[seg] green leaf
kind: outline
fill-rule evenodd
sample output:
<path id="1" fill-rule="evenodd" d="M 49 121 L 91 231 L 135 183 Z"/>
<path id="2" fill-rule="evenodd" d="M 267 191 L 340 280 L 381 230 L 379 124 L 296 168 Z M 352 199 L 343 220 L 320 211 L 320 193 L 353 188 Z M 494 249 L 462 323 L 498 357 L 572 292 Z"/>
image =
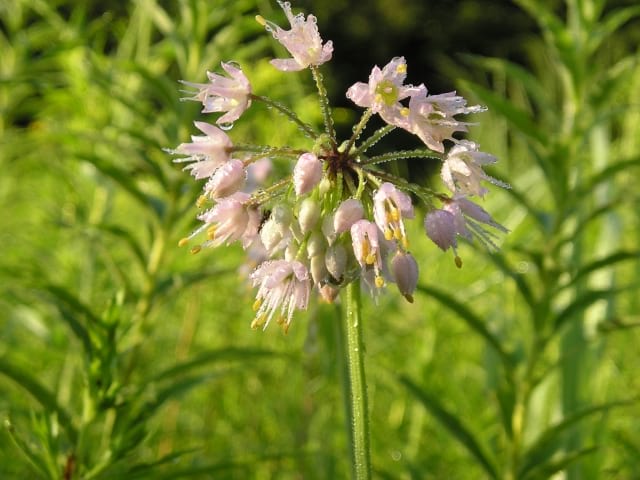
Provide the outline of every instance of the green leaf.
<path id="1" fill-rule="evenodd" d="M 124 241 L 131 251 L 141 267 L 145 268 L 147 259 L 144 249 L 130 231 L 129 231 L 117 225 L 101 224 L 96 227 L 102 231 L 110 234 Z"/>
<path id="2" fill-rule="evenodd" d="M 439 422 L 457 439 L 478 462 L 491 478 L 498 479 L 499 477 L 495 462 L 491 461 L 481 446 L 479 442 L 467 427 L 458 418 L 443 407 L 437 398 L 428 393 L 422 388 L 418 387 L 415 383 L 405 376 L 400 376 L 399 381 L 405 385 L 408 389 Z"/>
<path id="3" fill-rule="evenodd" d="M 40 474 L 39 476 L 46 478 L 53 478 L 51 472 L 49 471 L 47 462 L 39 456 L 33 452 L 33 449 L 30 444 L 26 441 L 15 431 L 15 427 L 7 420 L 5 424 L 8 433 L 11 440 L 16 447 L 26 458 L 29 464 L 36 472 Z"/>
<path id="4" fill-rule="evenodd" d="M 553 476 L 554 474 L 563 470 L 579 459 L 596 451 L 599 447 L 591 446 L 564 454 L 557 458 L 536 466 L 526 474 L 520 478 L 523 480 L 547 480 Z"/>
<path id="5" fill-rule="evenodd" d="M 262 357 L 284 358 L 289 355 L 269 350 L 231 347 L 228 348 L 216 349 L 200 353 L 194 359 L 179 363 L 159 373 L 150 379 L 149 381 L 155 382 L 187 374 L 195 369 L 215 363 L 226 361 L 253 361 Z"/>
<path id="6" fill-rule="evenodd" d="M 17 366 L 12 364 L 4 358 L 0 358 L 0 372 L 13 381 L 25 390 L 47 411 L 56 413 L 60 422 L 64 428 L 72 443 L 75 443 L 77 436 L 77 432 L 74 426 L 70 415 L 57 401 L 55 395 L 39 382 L 37 378 L 30 373 Z"/>
<path id="7" fill-rule="evenodd" d="M 570 287 L 584 277 L 601 269 L 611 267 L 616 264 L 628 260 L 640 260 L 640 250 L 634 250 L 630 251 L 624 250 L 619 250 L 607 256 L 583 265 L 572 277 L 570 281 L 565 285 L 562 288 Z"/>
<path id="8" fill-rule="evenodd" d="M 523 135 L 536 141 L 541 146 L 546 146 L 548 143 L 548 139 L 545 134 L 534 122 L 530 113 L 520 109 L 508 100 L 490 90 L 473 83 L 466 81 L 461 81 L 461 87 L 471 92 L 483 103 L 490 109 L 503 116 L 514 127 Z"/>
<path id="9" fill-rule="evenodd" d="M 622 26 L 630 20 L 640 15 L 640 5 L 634 5 L 618 9 L 612 12 L 607 16 L 601 19 L 595 24 L 596 28 L 592 31 L 590 33 L 588 37 L 587 49 L 589 53 L 593 54 L 607 38 L 613 34 Z"/>
<path id="10" fill-rule="evenodd" d="M 522 85 L 526 91 L 541 109 L 549 108 L 549 93 L 545 88 L 531 72 L 519 65 L 502 58 L 484 57 L 466 54 L 462 56 L 474 65 L 493 72 L 504 74 L 510 80 L 515 83 Z"/>
<path id="11" fill-rule="evenodd" d="M 544 431 L 533 444 L 526 449 L 519 471 L 520 476 L 525 477 L 532 470 L 545 463 L 559 450 L 565 446 L 561 436 L 580 422 L 589 417 L 600 413 L 604 413 L 614 408 L 636 404 L 637 400 L 631 400 L 610 402 L 605 404 L 589 407 L 571 414 L 561 421 Z"/>
<path id="12" fill-rule="evenodd" d="M 489 331 L 480 317 L 462 303 L 446 292 L 436 287 L 422 285 L 418 285 L 417 290 L 439 301 L 441 304 L 455 313 L 474 331 L 482 337 L 499 355 L 503 363 L 507 368 L 511 367 L 512 362 L 511 358 L 495 335 Z"/>
<path id="13" fill-rule="evenodd" d="M 515 269 L 508 264 L 506 259 L 502 253 L 498 252 L 489 252 L 485 250 L 478 250 L 484 254 L 485 258 L 492 262 L 504 275 L 512 279 L 515 283 L 517 289 L 532 311 L 537 310 L 537 302 L 532 291 L 523 274 L 518 273 Z"/>
<path id="14" fill-rule="evenodd" d="M 623 290 L 619 288 L 608 288 L 604 289 L 588 289 L 584 291 L 567 306 L 555 316 L 553 323 L 553 331 L 556 332 L 560 330 L 564 325 L 580 312 L 586 309 L 599 300 L 609 299 Z"/>
<path id="15" fill-rule="evenodd" d="M 610 180 L 616 175 L 620 173 L 627 173 L 630 168 L 640 167 L 640 156 L 616 162 L 596 174 L 585 182 L 581 188 L 576 193 L 576 198 L 584 197 L 593 194 L 594 189 L 600 184 Z"/>

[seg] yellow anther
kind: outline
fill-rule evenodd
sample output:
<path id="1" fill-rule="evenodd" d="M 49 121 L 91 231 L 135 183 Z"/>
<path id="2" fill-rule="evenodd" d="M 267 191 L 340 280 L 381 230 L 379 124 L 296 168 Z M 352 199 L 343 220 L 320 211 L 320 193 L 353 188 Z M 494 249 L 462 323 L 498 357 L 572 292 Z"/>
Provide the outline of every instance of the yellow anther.
<path id="1" fill-rule="evenodd" d="M 399 221 L 401 217 L 400 212 L 397 208 L 393 207 L 391 207 L 389 213 L 389 215 L 393 221 L 397 222 Z"/>
<path id="2" fill-rule="evenodd" d="M 369 256 L 370 252 L 370 246 L 368 241 L 366 238 L 363 240 L 362 247 L 362 256 L 363 258 L 367 258 Z"/>
<path id="3" fill-rule="evenodd" d="M 286 318 L 282 315 L 279 315 L 276 321 L 279 325 L 283 325 L 285 321 Z"/>
<path id="4" fill-rule="evenodd" d="M 404 107 L 400 110 L 400 114 L 405 117 L 408 117 L 410 112 L 409 108 L 405 107 Z"/>
<path id="5" fill-rule="evenodd" d="M 264 313 L 258 316 L 252 321 L 251 326 L 252 329 L 256 329 L 264 325 L 266 318 L 266 314 Z"/>
<path id="6" fill-rule="evenodd" d="M 402 237 L 403 239 L 402 231 L 399 229 L 395 229 L 394 232 L 394 238 L 397 240 L 401 240 Z"/>
<path id="7" fill-rule="evenodd" d="M 396 67 L 396 73 L 401 74 L 403 74 L 407 72 L 407 65 L 402 63 Z"/>
<path id="8" fill-rule="evenodd" d="M 188 238 L 183 238 L 179 240 L 178 245 L 180 247 L 182 247 L 188 244 L 189 240 Z"/>
<path id="9" fill-rule="evenodd" d="M 283 331 L 285 335 L 288 334 L 289 329 L 290 325 L 289 323 L 283 323 L 282 326 Z"/>
<path id="10" fill-rule="evenodd" d="M 197 246 L 192 247 L 190 251 L 191 254 L 196 254 L 200 252 L 201 250 L 201 246 L 199 245 L 195 245 Z"/>
<path id="11" fill-rule="evenodd" d="M 409 245 L 408 238 L 405 236 L 403 236 L 401 240 L 402 245 L 405 250 L 407 250 L 409 249 Z"/>
<path id="12" fill-rule="evenodd" d="M 256 14 L 255 19 L 261 26 L 266 26 L 267 23 L 265 19 L 261 15 L 257 15 Z"/>
<path id="13" fill-rule="evenodd" d="M 262 304 L 262 299 L 258 298 L 257 298 L 253 304 L 252 309 L 253 307 L 253 311 L 257 311 L 260 307 Z"/>
<path id="14" fill-rule="evenodd" d="M 456 256 L 454 260 L 457 267 L 458 268 L 462 268 L 462 259 L 458 256 Z"/>
<path id="15" fill-rule="evenodd" d="M 386 228 L 384 232 L 384 236 L 386 240 L 390 241 L 391 240 L 394 238 L 394 234 L 392 230 L 390 228 Z"/>
<path id="16" fill-rule="evenodd" d="M 373 265 L 376 261 L 376 257 L 373 253 L 369 253 L 365 258 L 365 263 L 371 265 Z"/>
<path id="17" fill-rule="evenodd" d="M 375 284 L 377 288 L 382 288 L 384 285 L 384 280 L 381 275 L 377 275 L 375 278 Z"/>
<path id="18" fill-rule="evenodd" d="M 202 195 L 197 199 L 196 204 L 197 208 L 200 208 L 207 202 L 208 198 L 204 195 Z"/>
<path id="19" fill-rule="evenodd" d="M 215 237 L 216 227 L 217 226 L 213 225 L 207 229 L 207 237 L 209 240 L 213 240 Z"/>

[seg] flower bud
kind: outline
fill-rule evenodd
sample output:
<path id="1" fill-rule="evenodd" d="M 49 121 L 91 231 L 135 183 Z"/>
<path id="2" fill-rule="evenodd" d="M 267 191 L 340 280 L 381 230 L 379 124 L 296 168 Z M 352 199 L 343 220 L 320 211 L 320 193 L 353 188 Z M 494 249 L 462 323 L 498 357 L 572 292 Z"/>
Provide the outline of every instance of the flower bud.
<path id="1" fill-rule="evenodd" d="M 348 199 L 341 203 L 336 210 L 334 214 L 333 225 L 336 234 L 340 234 L 346 231 L 348 231 L 355 222 L 363 218 L 364 214 L 364 209 L 361 202 L 356 199 Z"/>
<path id="2" fill-rule="evenodd" d="M 413 297 L 412 295 L 417 285 L 418 275 L 418 266 L 414 258 L 410 253 L 402 252 L 397 252 L 391 262 L 391 271 L 400 293 L 411 303 L 413 303 Z"/>
<path id="3" fill-rule="evenodd" d="M 339 288 L 329 284 L 325 284 L 319 288 L 319 292 L 323 300 L 331 304 L 339 294 Z"/>
<path id="4" fill-rule="evenodd" d="M 346 249 L 341 244 L 335 244 L 327 249 L 325 256 L 325 261 L 327 269 L 334 279 L 339 280 L 342 278 L 346 267 L 347 257 Z"/>
<path id="5" fill-rule="evenodd" d="M 326 267 L 324 255 L 316 255 L 311 258 L 310 265 L 310 269 L 311 275 L 313 280 L 316 285 L 321 285 L 327 281 L 328 271 Z"/>
<path id="6" fill-rule="evenodd" d="M 333 213 L 324 217 L 322 223 L 321 230 L 327 241 L 331 246 L 336 238 L 336 234 L 334 226 L 334 218 Z"/>
<path id="7" fill-rule="evenodd" d="M 320 207 L 316 201 L 310 198 L 305 198 L 302 203 L 298 215 L 298 221 L 303 234 L 312 230 L 317 223 L 320 217 Z"/>
<path id="8" fill-rule="evenodd" d="M 445 251 L 452 247 L 455 249 L 457 245 L 456 234 L 456 222 L 453 214 L 444 210 L 435 210 L 430 212 L 426 215 L 424 223 L 427 236 L 440 248 Z"/>
<path id="9" fill-rule="evenodd" d="M 206 184 L 204 188 L 205 194 L 214 199 L 221 198 L 229 196 L 238 191 L 244 186 L 246 179 L 246 174 L 243 162 L 236 159 L 231 159 L 218 168 Z"/>
<path id="10" fill-rule="evenodd" d="M 324 253 L 326 246 L 326 242 L 323 235 L 318 231 L 316 231 L 311 234 L 307 244 L 307 249 L 308 257 L 311 258 Z"/>
<path id="11" fill-rule="evenodd" d="M 295 191 L 298 196 L 308 193 L 319 183 L 322 178 L 322 165 L 317 156 L 311 153 L 303 153 L 298 159 L 293 172 L 293 179 Z"/>

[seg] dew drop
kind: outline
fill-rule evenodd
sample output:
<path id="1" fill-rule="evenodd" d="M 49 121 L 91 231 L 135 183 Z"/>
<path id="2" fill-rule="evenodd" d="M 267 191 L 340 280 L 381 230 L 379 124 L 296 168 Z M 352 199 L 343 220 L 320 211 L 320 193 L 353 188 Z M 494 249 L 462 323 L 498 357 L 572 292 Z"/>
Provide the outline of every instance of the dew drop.
<path id="1" fill-rule="evenodd" d="M 233 123 L 220 123 L 222 124 L 218 124 L 219 128 L 224 131 L 228 131 L 232 129 L 234 125 Z"/>
<path id="2" fill-rule="evenodd" d="M 235 68 L 239 69 L 241 68 L 241 64 L 240 66 L 239 62 L 231 60 L 232 61 L 225 62 L 226 64 Z"/>

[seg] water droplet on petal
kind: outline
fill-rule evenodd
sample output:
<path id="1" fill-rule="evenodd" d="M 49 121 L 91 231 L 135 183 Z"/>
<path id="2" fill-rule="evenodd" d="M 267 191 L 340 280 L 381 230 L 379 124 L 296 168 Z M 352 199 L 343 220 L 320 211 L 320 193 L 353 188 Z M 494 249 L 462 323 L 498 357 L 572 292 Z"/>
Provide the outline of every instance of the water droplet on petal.
<path id="1" fill-rule="evenodd" d="M 228 131 L 232 129 L 234 125 L 234 123 L 220 123 L 222 124 L 218 124 L 219 128 L 224 131 Z"/>

